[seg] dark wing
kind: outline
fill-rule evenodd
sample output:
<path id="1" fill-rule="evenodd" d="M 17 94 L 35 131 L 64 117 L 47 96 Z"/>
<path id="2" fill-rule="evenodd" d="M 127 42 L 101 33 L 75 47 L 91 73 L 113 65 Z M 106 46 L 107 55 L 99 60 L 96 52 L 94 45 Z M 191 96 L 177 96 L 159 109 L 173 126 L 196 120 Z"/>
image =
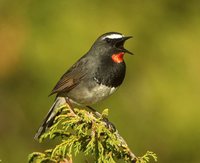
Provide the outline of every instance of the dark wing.
<path id="1" fill-rule="evenodd" d="M 86 60 L 82 58 L 71 67 L 60 79 L 56 85 L 53 89 L 49 96 L 56 93 L 60 94 L 69 92 L 69 91 L 75 87 L 80 83 L 81 79 L 83 79 L 86 74 L 87 73 L 85 68 L 84 68 L 87 63 L 87 61 Z"/>

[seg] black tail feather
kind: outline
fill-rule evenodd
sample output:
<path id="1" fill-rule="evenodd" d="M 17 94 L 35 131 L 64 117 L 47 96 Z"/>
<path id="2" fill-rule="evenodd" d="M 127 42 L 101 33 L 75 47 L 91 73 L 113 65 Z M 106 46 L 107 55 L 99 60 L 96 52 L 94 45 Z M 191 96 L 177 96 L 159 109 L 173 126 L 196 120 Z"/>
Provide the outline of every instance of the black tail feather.
<path id="1" fill-rule="evenodd" d="M 55 117 L 59 115 L 61 113 L 58 111 L 56 111 L 56 107 L 57 108 L 62 104 L 60 103 L 64 103 L 61 100 L 61 98 L 56 98 L 55 102 L 54 102 L 45 118 L 43 121 L 42 125 L 39 128 L 37 132 L 34 137 L 35 140 L 38 140 L 43 133 L 50 127 L 51 127 L 54 121 Z"/>

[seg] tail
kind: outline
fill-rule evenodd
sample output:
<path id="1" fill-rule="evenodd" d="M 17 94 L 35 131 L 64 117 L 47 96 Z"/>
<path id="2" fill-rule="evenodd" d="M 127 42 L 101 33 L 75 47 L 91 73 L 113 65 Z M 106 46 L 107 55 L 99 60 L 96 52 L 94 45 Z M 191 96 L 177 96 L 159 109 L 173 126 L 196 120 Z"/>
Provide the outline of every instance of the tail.
<path id="1" fill-rule="evenodd" d="M 34 139 L 38 140 L 43 133 L 50 127 L 51 127 L 56 116 L 58 116 L 60 114 L 60 110 L 57 110 L 59 107 L 60 106 L 66 103 L 65 98 L 63 97 L 57 97 L 55 101 L 51 107 L 48 113 L 43 121 L 42 125 L 39 128 L 37 132 L 34 137 Z"/>

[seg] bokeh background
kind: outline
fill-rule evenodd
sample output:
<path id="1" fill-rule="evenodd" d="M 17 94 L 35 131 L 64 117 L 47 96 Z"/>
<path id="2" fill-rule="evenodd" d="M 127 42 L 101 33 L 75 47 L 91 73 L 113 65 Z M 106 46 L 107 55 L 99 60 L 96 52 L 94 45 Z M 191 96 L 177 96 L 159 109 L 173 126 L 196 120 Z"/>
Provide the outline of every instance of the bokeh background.
<path id="1" fill-rule="evenodd" d="M 62 74 L 80 57 L 86 52 L 97 37 L 103 33 L 110 31 L 117 31 L 127 35 L 131 35 L 135 37 L 126 43 L 126 48 L 133 52 L 134 56 L 126 55 L 127 73 L 125 81 L 119 90 L 107 100 L 95 106 L 100 111 L 105 108 L 109 108 L 109 118 L 116 126 L 135 154 L 141 157 L 148 149 L 158 154 L 159 163 L 200 163 L 200 156 L 200 42 L 200 0 L 164 0 L 160 1 L 138 0 L 112 0 L 108 1 L 102 0 L 69 1 L 65 0 L 0 0 L 0 160 L 6 163 L 14 162 L 18 163 L 27 162 L 27 155 L 34 151 L 41 151 L 56 144 L 47 142 L 40 144 L 33 139 L 35 133 L 53 101 L 55 97 L 47 97 L 54 85 Z M 81 157 L 78 162 L 86 162 Z"/>

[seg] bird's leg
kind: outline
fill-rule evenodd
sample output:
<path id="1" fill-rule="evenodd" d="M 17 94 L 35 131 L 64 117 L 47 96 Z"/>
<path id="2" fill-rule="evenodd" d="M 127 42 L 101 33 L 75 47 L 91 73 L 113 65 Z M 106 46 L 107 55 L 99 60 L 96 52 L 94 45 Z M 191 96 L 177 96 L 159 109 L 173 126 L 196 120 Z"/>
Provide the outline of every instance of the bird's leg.
<path id="1" fill-rule="evenodd" d="M 90 106 L 85 106 L 88 108 L 99 118 L 101 117 L 101 114 L 95 110 L 95 109 Z"/>
<path id="2" fill-rule="evenodd" d="M 68 105 L 70 109 L 70 111 L 72 115 L 76 115 L 75 112 L 75 111 L 68 97 L 65 97 L 65 100 Z"/>
<path id="3" fill-rule="evenodd" d="M 94 114 L 95 115 L 99 118 L 102 118 L 104 122 L 105 122 L 107 127 L 113 131 L 116 131 L 116 128 L 113 123 L 110 122 L 107 118 L 103 117 L 102 116 L 102 115 L 93 108 L 90 106 L 85 106 L 90 109 Z"/>

